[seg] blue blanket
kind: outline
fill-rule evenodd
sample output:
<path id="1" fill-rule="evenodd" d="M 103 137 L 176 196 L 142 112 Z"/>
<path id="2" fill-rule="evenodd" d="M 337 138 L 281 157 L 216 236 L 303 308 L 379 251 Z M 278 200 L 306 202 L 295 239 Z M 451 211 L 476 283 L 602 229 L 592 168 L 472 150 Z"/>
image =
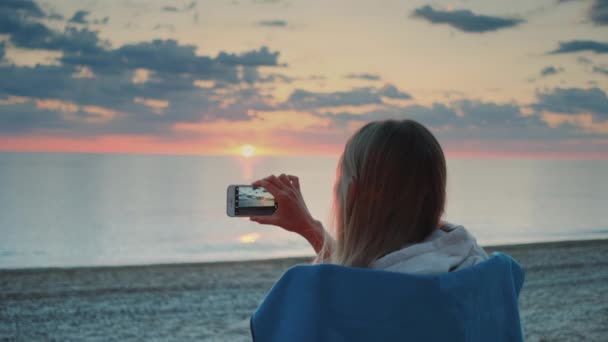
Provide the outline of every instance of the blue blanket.
<path id="1" fill-rule="evenodd" d="M 518 304 L 518 296 L 524 282 L 524 273 L 519 264 L 507 254 L 495 253 L 487 261 L 459 271 L 437 275 L 413 275 L 368 269 L 354 268 L 326 264 L 296 266 L 288 270 L 275 285 L 251 318 L 251 331 L 255 342 L 276 341 L 487 341 L 522 341 Z"/>

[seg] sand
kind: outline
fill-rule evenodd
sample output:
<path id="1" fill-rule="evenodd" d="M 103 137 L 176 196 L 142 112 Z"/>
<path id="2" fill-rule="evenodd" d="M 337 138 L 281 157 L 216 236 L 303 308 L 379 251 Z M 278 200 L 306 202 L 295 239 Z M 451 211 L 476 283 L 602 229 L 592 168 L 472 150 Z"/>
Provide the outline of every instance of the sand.
<path id="1" fill-rule="evenodd" d="M 283 259 L 275 260 L 242 262 L 58 269 L 10 270 L 0 271 L 0 341 L 119 341 L 132 340 L 165 341 L 203 340 L 208 341 L 250 341 L 248 318 L 272 285 L 287 268 L 297 263 L 305 263 L 310 259 Z M 608 341 L 608 240 L 588 241 L 547 243 L 510 246 L 486 247 L 488 251 L 500 250 L 513 256 L 526 268 L 526 281 L 520 299 L 521 314 L 526 341 Z"/>

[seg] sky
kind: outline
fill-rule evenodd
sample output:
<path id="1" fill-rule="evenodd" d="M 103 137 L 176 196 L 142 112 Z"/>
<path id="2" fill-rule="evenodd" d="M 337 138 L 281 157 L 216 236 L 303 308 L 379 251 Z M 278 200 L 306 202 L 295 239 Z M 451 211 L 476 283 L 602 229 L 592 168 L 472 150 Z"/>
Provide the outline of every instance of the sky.
<path id="1" fill-rule="evenodd" d="M 452 1 L 290 0 L 157 1 L 153 0 L 68 1 L 2 0 L 0 4 L 0 151 L 193 154 L 218 155 L 239 153 L 243 145 L 252 145 L 259 155 L 338 155 L 350 135 L 369 120 L 414 119 L 431 128 L 449 156 L 608 159 L 608 0 L 489 1 L 485 0 Z"/>

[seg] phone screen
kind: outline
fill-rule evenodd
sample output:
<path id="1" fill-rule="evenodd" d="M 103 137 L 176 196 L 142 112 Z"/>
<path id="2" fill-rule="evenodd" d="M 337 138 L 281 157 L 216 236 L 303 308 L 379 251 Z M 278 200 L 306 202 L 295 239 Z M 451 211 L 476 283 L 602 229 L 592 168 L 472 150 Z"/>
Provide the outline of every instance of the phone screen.
<path id="1" fill-rule="evenodd" d="M 269 215 L 273 214 L 277 207 L 274 197 L 268 191 L 261 187 L 247 186 L 235 186 L 235 195 L 234 212 L 236 216 L 254 216 Z"/>

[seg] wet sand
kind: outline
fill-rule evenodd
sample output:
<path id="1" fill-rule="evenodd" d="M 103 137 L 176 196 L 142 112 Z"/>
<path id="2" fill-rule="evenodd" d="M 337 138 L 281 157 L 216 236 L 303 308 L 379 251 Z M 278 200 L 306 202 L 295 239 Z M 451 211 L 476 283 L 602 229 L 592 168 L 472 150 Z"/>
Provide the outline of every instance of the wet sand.
<path id="1" fill-rule="evenodd" d="M 0 271 L 0 341 L 122 341 L 126 340 L 171 341 L 197 340 L 214 341 L 249 341 L 249 317 L 272 285 L 286 269 L 295 264 L 311 260 L 300 258 L 261 261 L 89 268 L 12 270 Z M 605 341 L 608 334 L 608 240 L 594 240 L 486 247 L 487 252 L 499 250 L 515 257 L 526 269 L 526 281 L 520 297 L 520 306 L 526 341 Z"/>

